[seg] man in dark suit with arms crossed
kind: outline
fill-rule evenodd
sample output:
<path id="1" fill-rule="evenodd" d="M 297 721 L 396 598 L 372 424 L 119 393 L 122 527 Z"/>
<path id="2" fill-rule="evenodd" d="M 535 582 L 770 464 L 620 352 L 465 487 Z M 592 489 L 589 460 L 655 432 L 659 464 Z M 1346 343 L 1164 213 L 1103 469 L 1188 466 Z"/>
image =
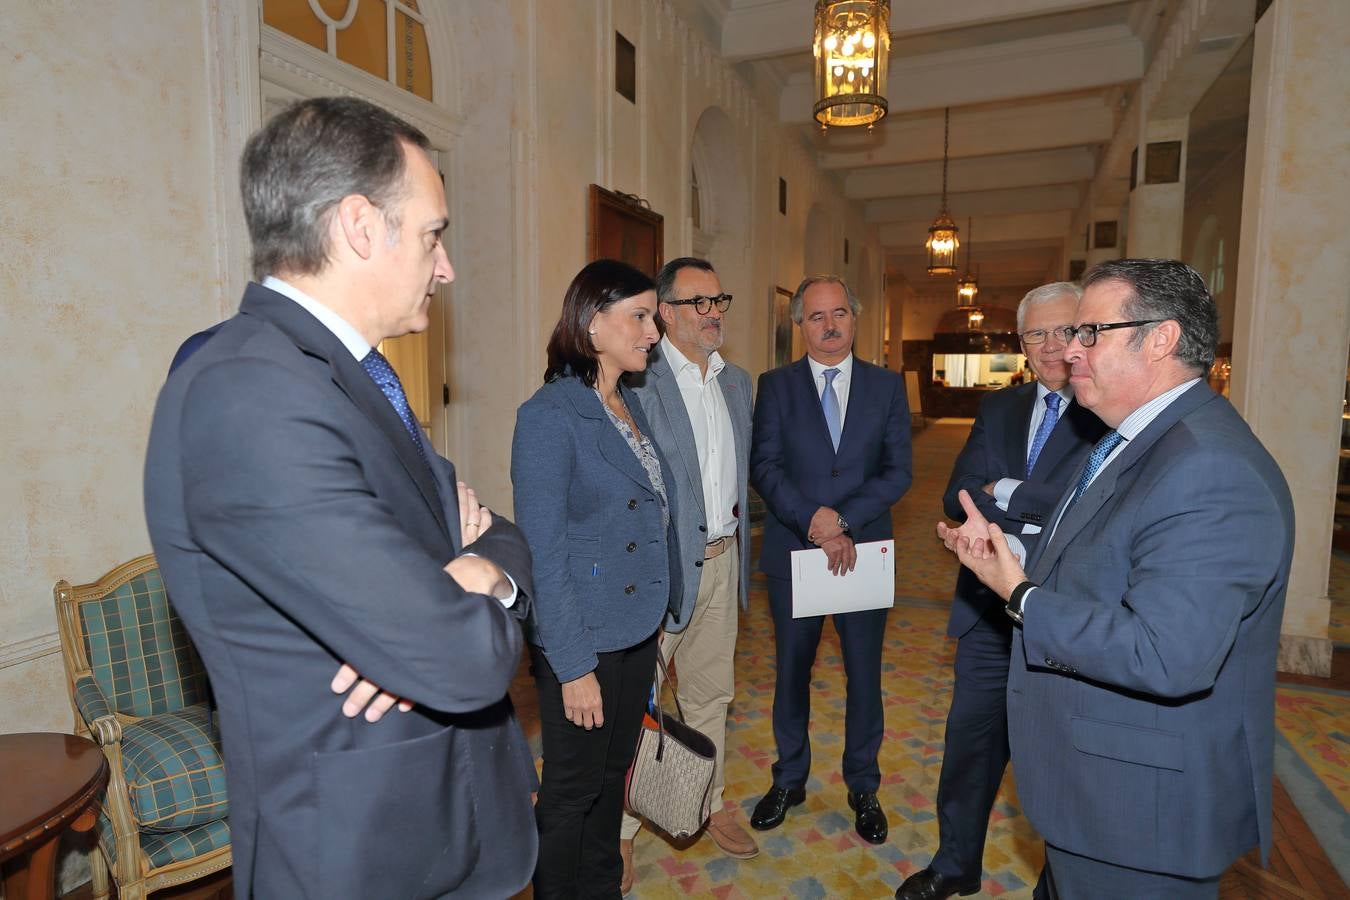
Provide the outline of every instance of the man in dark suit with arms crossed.
<path id="1" fill-rule="evenodd" d="M 1047 862 L 1037 897 L 1103 900 L 1217 897 L 1219 874 L 1250 846 L 1270 847 L 1274 722 L 1274 669 L 1292 550 L 1294 509 L 1280 469 L 1226 399 L 1214 394 L 1202 379 L 1213 361 L 1218 334 L 1216 308 L 1199 275 L 1178 261 L 1137 259 L 1105 262 L 1088 273 L 1067 358 L 1076 399 L 1110 426 L 1061 500 L 1023 571 L 1013 537 L 985 519 L 963 491 L 967 520 L 958 530 L 939 523 L 939 537 L 1003 600 L 1015 628 L 1008 688 L 1008 732 L 1020 798 L 1028 818 L 1046 841 Z"/>
<path id="2" fill-rule="evenodd" d="M 443 189 L 420 132 L 367 102 L 323 97 L 293 105 L 249 139 L 240 179 L 257 276 L 233 317 L 169 377 L 157 404 L 147 455 L 145 489 L 148 526 L 169 594 L 206 664 L 219 708 L 230 794 L 235 896 L 336 898 L 508 896 L 529 881 L 536 846 L 529 794 L 534 784 L 532 761 L 505 694 L 522 652 L 519 623 L 531 594 L 529 553 L 516 527 L 488 513 L 423 438 L 393 370 L 375 348 L 381 340 L 425 329 L 432 292 L 454 276 L 440 239 L 448 221 Z M 329 691 L 349 688 L 357 670 L 365 677 L 341 705 Z M 405 710 L 376 722 L 397 696 Z"/>
<path id="3" fill-rule="evenodd" d="M 891 508 L 903 495 L 912 481 L 909 417 L 904 384 L 899 374 L 867 364 L 851 353 L 860 304 L 838 277 L 812 276 L 804 279 L 791 300 L 790 315 L 800 327 L 807 352 L 805 358 L 761 376 L 756 400 L 750 465 L 751 481 L 768 506 L 759 566 L 768 577 L 769 600 L 775 628 L 776 671 L 773 723 L 778 760 L 772 765 L 773 785 L 752 811 L 751 826 L 763 831 L 781 825 L 789 808 L 804 801 L 809 767 L 810 676 L 823 626 L 823 616 L 793 619 L 790 552 L 817 546 L 826 552 L 829 569 L 838 576 L 852 570 L 856 561 L 855 543 L 892 538 Z M 889 825 L 876 795 L 881 780 L 877 757 L 885 726 L 879 678 L 887 609 L 833 615 L 847 677 L 845 747 L 841 766 L 858 834 L 872 844 L 885 842 Z"/>
<path id="4" fill-rule="evenodd" d="M 944 510 L 955 519 L 965 518 L 957 494 L 965 488 L 984 516 L 1032 546 L 1069 480 L 1106 427 L 1099 419 L 1074 401 L 1064 354 L 1081 291 L 1074 283 L 1058 282 L 1032 289 L 1018 305 L 1018 330 L 1035 382 L 999 390 L 984 396 L 968 439 L 956 461 L 944 498 Z M 964 566 L 959 572 L 947 634 L 958 639 L 953 696 L 946 727 L 945 746 L 937 797 L 940 846 L 929 866 L 908 878 L 896 893 L 897 900 L 934 900 L 978 891 L 989 815 L 1008 760 L 1006 694 L 1012 626 L 1001 601 Z"/>

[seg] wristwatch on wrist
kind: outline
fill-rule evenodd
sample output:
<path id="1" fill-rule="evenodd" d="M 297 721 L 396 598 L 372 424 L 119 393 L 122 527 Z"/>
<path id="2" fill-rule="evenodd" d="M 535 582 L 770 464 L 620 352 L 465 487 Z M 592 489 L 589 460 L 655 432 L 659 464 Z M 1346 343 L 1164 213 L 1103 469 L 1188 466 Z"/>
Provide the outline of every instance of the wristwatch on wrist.
<path id="1" fill-rule="evenodd" d="M 837 524 L 841 531 L 846 534 L 850 532 L 850 527 L 848 523 L 842 515 L 837 515 Z"/>
<path id="2" fill-rule="evenodd" d="M 1023 604 L 1025 597 L 1029 591 L 1038 586 L 1028 580 L 1024 580 L 1013 589 L 1005 607 L 1005 612 L 1018 625 L 1023 625 Z"/>

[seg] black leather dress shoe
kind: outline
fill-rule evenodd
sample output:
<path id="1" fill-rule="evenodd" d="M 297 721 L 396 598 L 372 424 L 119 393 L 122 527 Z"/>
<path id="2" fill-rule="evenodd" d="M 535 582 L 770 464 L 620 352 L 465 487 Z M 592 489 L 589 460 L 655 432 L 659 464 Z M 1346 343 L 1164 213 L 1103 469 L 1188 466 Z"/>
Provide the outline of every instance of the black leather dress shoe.
<path id="1" fill-rule="evenodd" d="M 943 900 L 957 894 L 965 896 L 977 893 L 981 886 L 979 882 L 958 885 L 956 880 L 943 875 L 930 868 L 926 868 L 906 879 L 895 893 L 896 900 Z"/>
<path id="2" fill-rule="evenodd" d="M 849 807 L 855 811 L 855 829 L 862 838 L 872 844 L 880 844 L 885 842 L 888 834 L 888 822 L 875 793 L 871 791 L 855 792 L 850 791 L 848 795 Z"/>
<path id="3" fill-rule="evenodd" d="M 805 788 L 787 789 L 774 785 L 756 805 L 749 822 L 754 829 L 763 831 L 778 827 L 784 821 L 788 808 L 805 802 Z"/>

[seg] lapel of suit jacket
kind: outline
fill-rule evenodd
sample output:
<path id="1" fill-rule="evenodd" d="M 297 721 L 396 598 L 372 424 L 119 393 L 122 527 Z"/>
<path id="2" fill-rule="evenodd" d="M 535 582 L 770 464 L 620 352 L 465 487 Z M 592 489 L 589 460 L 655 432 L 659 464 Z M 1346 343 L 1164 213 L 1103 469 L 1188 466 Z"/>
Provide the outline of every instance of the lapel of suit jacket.
<path id="1" fill-rule="evenodd" d="M 337 337 L 298 304 L 285 297 L 257 284 L 249 284 L 239 311 L 265 319 L 287 334 L 301 351 L 324 361 L 329 365 L 333 382 L 388 439 L 394 453 L 419 490 L 442 530 L 449 535 L 445 511 L 432 473 L 418 452 L 401 420 L 384 394 Z"/>
<path id="2" fill-rule="evenodd" d="M 1126 443 L 1118 457 L 1101 470 L 1073 507 L 1062 513 L 1062 519 L 1055 528 L 1049 542 L 1043 545 L 1043 552 L 1032 563 L 1028 570 L 1029 579 L 1039 584 L 1047 575 L 1067 545 L 1093 518 L 1114 494 L 1119 478 L 1142 458 L 1157 440 L 1185 416 L 1213 398 L 1213 392 L 1203 381 L 1178 397 L 1151 422 L 1142 432 Z M 1077 482 L 1087 463 L 1086 458 L 1071 479 L 1053 514 L 1051 522 L 1057 521 L 1076 488 Z"/>
<path id="3" fill-rule="evenodd" d="M 738 479 L 744 479 L 748 470 L 749 449 L 747 438 L 751 431 L 752 424 L 751 399 L 734 377 L 732 367 L 728 364 L 719 375 L 717 380 L 721 388 L 731 421 L 736 457 Z M 743 511 L 742 515 L 749 514 Z"/>
<path id="4" fill-rule="evenodd" d="M 629 477 L 650 493 L 654 490 L 645 469 L 625 439 L 609 418 L 598 395 L 594 389 L 585 385 L 579 378 L 569 377 L 563 381 L 570 402 L 578 415 L 592 422 L 600 455 L 614 467 Z M 636 420 L 640 404 L 632 391 L 621 384 L 620 390 L 630 412 Z"/>
<path id="5" fill-rule="evenodd" d="M 701 470 L 699 462 L 696 441 L 676 375 L 664 355 L 657 353 L 649 363 L 648 374 L 652 381 L 655 392 L 672 432 L 674 447 L 672 448 L 679 457 L 683 467 L 682 474 L 689 479 L 692 489 L 691 493 L 696 498 L 700 512 L 706 520 Z"/>
<path id="6" fill-rule="evenodd" d="M 1006 456 L 1007 471 L 1011 473 L 1024 472 L 1024 478 L 1030 474 L 1026 472 L 1027 455 L 1029 451 L 1028 436 L 1028 426 L 1038 401 L 1039 389 L 1034 382 L 1022 388 L 1018 388 L 1009 407 L 1009 414 L 1004 423 L 1004 445 Z"/>
<path id="7" fill-rule="evenodd" d="M 853 357 L 848 404 L 849 408 L 843 410 L 844 419 L 838 452 L 842 452 L 850 441 L 850 436 L 860 431 L 867 417 L 864 406 L 872 395 L 870 390 L 872 374 L 869 367 L 855 356 Z M 824 422 L 823 406 L 820 419 Z M 858 415 L 849 415 L 855 411 Z M 828 427 L 826 432 L 828 440 Z"/>

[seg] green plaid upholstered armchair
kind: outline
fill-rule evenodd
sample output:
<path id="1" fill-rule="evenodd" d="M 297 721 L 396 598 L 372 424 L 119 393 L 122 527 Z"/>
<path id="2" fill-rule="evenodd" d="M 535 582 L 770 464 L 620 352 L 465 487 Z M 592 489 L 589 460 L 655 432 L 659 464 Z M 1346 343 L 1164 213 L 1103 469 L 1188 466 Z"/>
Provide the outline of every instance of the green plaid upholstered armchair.
<path id="1" fill-rule="evenodd" d="M 68 685 L 75 712 L 75 731 L 98 742 L 108 759 L 111 775 L 97 829 L 99 849 L 91 858 L 95 898 L 108 897 L 110 869 L 122 900 L 141 900 L 152 891 L 186 882 L 231 865 L 227 794 L 218 733 L 209 704 L 209 689 L 204 669 L 165 592 L 154 557 L 147 554 L 119 566 L 92 584 L 73 586 L 63 579 L 53 588 Z"/>

